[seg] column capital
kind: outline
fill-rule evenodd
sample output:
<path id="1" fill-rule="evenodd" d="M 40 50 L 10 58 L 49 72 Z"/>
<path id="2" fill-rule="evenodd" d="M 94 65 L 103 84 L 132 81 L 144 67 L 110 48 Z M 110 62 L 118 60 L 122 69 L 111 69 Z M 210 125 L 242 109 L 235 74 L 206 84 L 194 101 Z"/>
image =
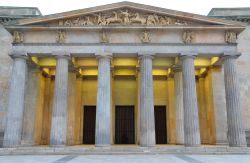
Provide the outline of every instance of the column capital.
<path id="1" fill-rule="evenodd" d="M 181 60 L 187 58 L 193 58 L 193 59 L 199 54 L 196 52 L 181 52 L 179 56 L 179 57 Z"/>
<path id="2" fill-rule="evenodd" d="M 95 53 L 96 58 L 98 59 L 105 58 L 112 59 L 113 54 L 108 52 L 97 52 L 99 53 Z"/>
<path id="3" fill-rule="evenodd" d="M 153 59 L 155 54 L 150 52 L 140 52 L 138 53 L 139 59 L 147 58 L 149 58 Z"/>
<path id="4" fill-rule="evenodd" d="M 71 56 L 72 55 L 68 52 L 62 51 L 55 51 L 51 53 L 53 54 L 51 55 L 56 56 L 54 57 L 58 59 L 59 58 L 65 58 L 69 60 Z"/>
<path id="5" fill-rule="evenodd" d="M 27 52 L 23 51 L 11 51 L 9 54 L 10 57 L 14 59 L 17 58 L 28 59 L 28 57 Z"/>
<path id="6" fill-rule="evenodd" d="M 224 59 L 231 58 L 238 59 L 236 58 L 240 57 L 241 53 L 237 52 L 224 52 L 221 58 L 224 60 Z"/>

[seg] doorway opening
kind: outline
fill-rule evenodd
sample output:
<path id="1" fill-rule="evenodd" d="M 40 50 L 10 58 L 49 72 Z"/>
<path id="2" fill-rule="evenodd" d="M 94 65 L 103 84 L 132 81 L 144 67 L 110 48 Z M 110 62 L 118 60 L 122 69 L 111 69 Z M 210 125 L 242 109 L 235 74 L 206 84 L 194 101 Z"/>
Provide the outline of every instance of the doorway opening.
<path id="1" fill-rule="evenodd" d="M 84 117 L 83 134 L 83 144 L 95 144 L 95 132 L 96 116 L 96 106 L 84 106 Z"/>
<path id="2" fill-rule="evenodd" d="M 115 144 L 135 144 L 135 125 L 134 110 L 134 106 L 116 106 L 115 109 Z"/>
<path id="3" fill-rule="evenodd" d="M 156 106 L 154 107 L 155 123 L 155 130 L 156 144 L 167 144 L 167 133 L 166 116 L 166 106 Z"/>

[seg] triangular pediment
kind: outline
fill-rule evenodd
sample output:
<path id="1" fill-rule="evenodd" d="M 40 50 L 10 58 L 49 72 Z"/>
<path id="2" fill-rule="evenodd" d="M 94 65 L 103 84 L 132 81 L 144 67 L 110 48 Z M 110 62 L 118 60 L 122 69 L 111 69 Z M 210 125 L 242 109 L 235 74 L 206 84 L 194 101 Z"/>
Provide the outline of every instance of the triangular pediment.
<path id="1" fill-rule="evenodd" d="M 177 26 L 200 25 L 238 25 L 243 26 L 243 23 L 219 19 L 188 13 L 166 9 L 152 6 L 129 2 L 120 2 L 117 3 L 100 6 L 78 10 L 55 14 L 34 18 L 20 20 L 14 25 L 49 26 L 112 26 L 116 25 L 121 26 L 127 25 L 126 26 L 140 25 L 147 26 L 171 26 L 179 25 Z"/>

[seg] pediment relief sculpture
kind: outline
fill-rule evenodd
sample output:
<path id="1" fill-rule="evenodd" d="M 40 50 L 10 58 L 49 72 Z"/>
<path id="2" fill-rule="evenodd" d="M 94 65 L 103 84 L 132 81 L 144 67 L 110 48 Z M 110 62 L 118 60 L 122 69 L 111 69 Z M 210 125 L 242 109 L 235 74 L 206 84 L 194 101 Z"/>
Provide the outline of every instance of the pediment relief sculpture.
<path id="1" fill-rule="evenodd" d="M 186 44 L 192 43 L 192 42 L 194 38 L 194 33 L 191 31 L 184 31 L 182 37 L 183 42 Z"/>
<path id="2" fill-rule="evenodd" d="M 236 43 L 237 37 L 237 33 L 235 32 L 230 31 L 226 31 L 225 34 L 225 42 L 230 43 Z"/>
<path id="3" fill-rule="evenodd" d="M 57 32 L 56 42 L 59 43 L 65 43 L 66 38 L 66 34 L 65 31 L 59 30 Z"/>
<path id="4" fill-rule="evenodd" d="M 164 26 L 171 25 L 185 25 L 189 24 L 185 21 L 164 15 L 148 13 L 143 13 L 126 9 L 117 10 L 109 12 L 103 13 L 98 13 L 90 14 L 74 18 L 67 19 L 61 20 L 58 21 L 59 26 L 85 26 L 98 25 L 102 26 L 109 25 L 160 25 Z"/>
<path id="5" fill-rule="evenodd" d="M 18 31 L 14 31 L 13 34 L 13 43 L 22 43 L 24 39 L 23 33 L 22 33 Z"/>

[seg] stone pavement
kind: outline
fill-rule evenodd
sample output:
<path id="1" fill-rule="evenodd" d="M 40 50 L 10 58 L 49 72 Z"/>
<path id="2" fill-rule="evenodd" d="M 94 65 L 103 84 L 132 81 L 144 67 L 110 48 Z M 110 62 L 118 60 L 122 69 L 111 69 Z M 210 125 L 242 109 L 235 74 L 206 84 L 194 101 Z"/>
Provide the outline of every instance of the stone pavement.
<path id="1" fill-rule="evenodd" d="M 224 163 L 222 162 L 231 163 L 236 163 L 234 162 L 243 163 L 250 163 L 250 155 L 16 155 L 14 156 L 0 156 L 0 162 L 7 163 L 39 163 L 43 162 L 54 163 L 78 163 L 76 162 L 87 163 L 162 163 L 204 163 Z"/>

